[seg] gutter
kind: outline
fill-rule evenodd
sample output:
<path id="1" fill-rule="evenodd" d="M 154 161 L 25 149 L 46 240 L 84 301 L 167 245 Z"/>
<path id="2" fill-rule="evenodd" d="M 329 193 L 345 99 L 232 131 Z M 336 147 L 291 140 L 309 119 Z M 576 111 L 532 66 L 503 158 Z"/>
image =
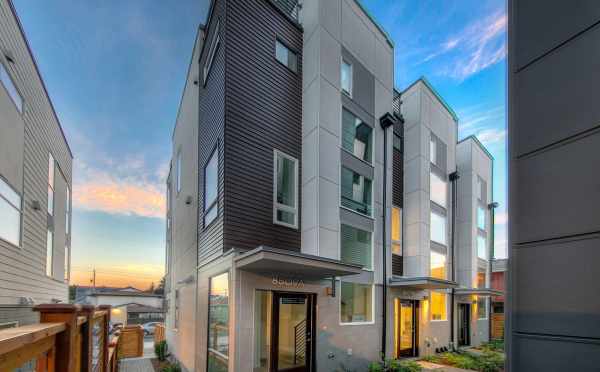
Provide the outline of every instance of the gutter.
<path id="1" fill-rule="evenodd" d="M 451 243 L 452 264 L 451 277 L 453 282 L 457 281 L 456 280 L 456 264 L 457 260 L 455 250 L 455 233 L 456 217 L 457 187 L 457 181 L 459 178 L 458 170 L 449 175 L 449 178 L 452 184 L 452 210 Z M 452 288 L 451 292 L 450 327 L 450 349 L 454 350 L 456 345 L 455 340 L 454 324 L 455 322 L 454 316 L 455 310 L 455 288 Z"/>

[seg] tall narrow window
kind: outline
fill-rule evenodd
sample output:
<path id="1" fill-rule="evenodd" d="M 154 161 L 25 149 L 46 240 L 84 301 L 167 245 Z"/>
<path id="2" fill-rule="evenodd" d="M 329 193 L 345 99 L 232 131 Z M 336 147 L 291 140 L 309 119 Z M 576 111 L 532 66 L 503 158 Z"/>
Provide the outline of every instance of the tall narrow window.
<path id="1" fill-rule="evenodd" d="M 66 188 L 65 213 L 65 231 L 68 236 L 70 233 L 70 225 L 71 203 L 71 199 L 70 190 L 68 186 Z"/>
<path id="2" fill-rule="evenodd" d="M 341 315 L 340 319 L 342 324 L 349 323 L 369 323 L 373 321 L 373 298 L 372 296 L 373 286 L 368 284 L 361 284 L 346 282 L 341 282 L 340 309 Z"/>
<path id="3" fill-rule="evenodd" d="M 343 128 L 342 139 L 342 148 L 360 159 L 370 163 L 372 162 L 372 128 L 349 111 L 343 108 L 342 113 Z"/>
<path id="4" fill-rule="evenodd" d="M 486 225 L 485 210 L 482 206 L 478 206 L 477 209 L 477 227 L 480 229 L 485 231 Z"/>
<path id="5" fill-rule="evenodd" d="M 436 141 L 434 137 L 431 137 L 430 140 L 430 162 L 435 165 L 437 165 L 437 145 Z"/>
<path id="6" fill-rule="evenodd" d="M 278 61 L 287 67 L 293 72 L 297 72 L 298 59 L 297 54 L 292 51 L 284 44 L 278 40 L 276 40 L 275 47 L 275 56 Z"/>
<path id="7" fill-rule="evenodd" d="M 11 186 L 0 177 L 0 222 L 0 238 L 16 246 L 20 246 L 21 230 L 21 213 L 22 205 L 21 196 L 13 190 Z"/>
<path id="8" fill-rule="evenodd" d="M 477 238 L 477 254 L 479 258 L 483 259 L 487 259 L 487 248 L 486 239 L 484 236 L 478 235 Z"/>
<path id="9" fill-rule="evenodd" d="M 487 319 L 487 299 L 484 297 L 478 297 L 477 300 L 477 318 L 480 319 Z"/>
<path id="10" fill-rule="evenodd" d="M 0 81 L 6 90 L 9 96 L 10 96 L 18 111 L 22 113 L 23 100 L 12 79 L 5 67 L 3 63 L 0 62 Z"/>
<path id="11" fill-rule="evenodd" d="M 447 208 L 447 184 L 445 180 L 432 171 L 430 171 L 430 199 L 437 204 L 442 207 Z"/>
<path id="12" fill-rule="evenodd" d="M 214 31 L 207 57 L 204 65 L 203 72 L 203 84 L 206 85 L 207 80 L 217 51 L 220 44 L 220 23 L 218 20 L 214 30 Z"/>
<path id="13" fill-rule="evenodd" d="M 228 370 L 229 342 L 229 274 L 225 273 L 211 278 L 209 286 L 208 323 L 208 363 L 207 372 L 220 372 Z"/>
<path id="14" fill-rule="evenodd" d="M 204 170 L 204 226 L 208 226 L 211 222 L 215 220 L 218 214 L 218 148 L 216 148 L 207 163 Z"/>
<path id="15" fill-rule="evenodd" d="M 436 252 L 432 250 L 430 254 L 430 273 L 431 277 L 439 279 L 446 279 L 446 255 Z"/>
<path id="16" fill-rule="evenodd" d="M 478 268 L 477 275 L 477 288 L 485 288 L 486 286 L 486 270 L 484 269 Z"/>
<path id="17" fill-rule="evenodd" d="M 341 65 L 341 85 L 342 91 L 352 97 L 353 72 L 352 65 L 344 60 L 342 60 Z"/>
<path id="18" fill-rule="evenodd" d="M 430 221 L 430 230 L 431 240 L 442 245 L 446 245 L 447 240 L 446 237 L 446 217 L 431 210 Z"/>
<path id="19" fill-rule="evenodd" d="M 340 256 L 342 261 L 348 263 L 360 265 L 367 269 L 372 269 L 372 233 L 370 232 L 347 225 L 341 224 L 341 241 L 340 246 L 341 252 Z"/>
<path id="20" fill-rule="evenodd" d="M 54 251 L 53 246 L 54 236 L 53 232 L 49 229 L 47 231 L 47 240 L 46 271 L 46 275 L 49 276 L 53 276 L 53 255 Z"/>
<path id="21" fill-rule="evenodd" d="M 180 313 L 180 290 L 176 288 L 175 293 L 175 300 L 174 309 L 175 307 L 174 316 L 174 329 L 178 329 L 179 327 Z"/>
<path id="22" fill-rule="evenodd" d="M 55 168 L 55 161 L 52 155 L 49 152 L 48 159 L 48 202 L 47 200 L 48 206 L 48 214 L 53 216 L 54 208 L 54 190 Z"/>
<path id="23" fill-rule="evenodd" d="M 446 293 L 439 292 L 435 291 L 431 291 L 431 320 L 438 321 L 442 321 L 447 319 L 447 297 Z"/>
<path id="24" fill-rule="evenodd" d="M 69 276 L 70 272 L 69 263 L 70 262 L 69 257 L 69 250 L 70 252 L 68 245 L 65 245 L 64 252 L 64 279 L 65 283 L 68 283 L 69 281 Z"/>
<path id="25" fill-rule="evenodd" d="M 392 253 L 398 255 L 402 255 L 402 209 L 398 207 L 393 207 L 392 210 Z"/>
<path id="26" fill-rule="evenodd" d="M 180 149 L 177 154 L 176 163 L 176 186 L 177 192 L 178 194 L 181 190 L 182 184 L 182 178 L 181 180 L 182 174 L 182 154 L 181 149 Z"/>
<path id="27" fill-rule="evenodd" d="M 277 150 L 274 150 L 274 223 L 294 228 L 298 228 L 298 209 L 297 205 L 298 201 L 297 181 L 298 179 L 298 163 L 296 159 Z"/>
<path id="28" fill-rule="evenodd" d="M 345 167 L 342 167 L 341 203 L 344 207 L 365 215 L 370 216 L 372 215 L 372 184 L 371 180 Z"/>

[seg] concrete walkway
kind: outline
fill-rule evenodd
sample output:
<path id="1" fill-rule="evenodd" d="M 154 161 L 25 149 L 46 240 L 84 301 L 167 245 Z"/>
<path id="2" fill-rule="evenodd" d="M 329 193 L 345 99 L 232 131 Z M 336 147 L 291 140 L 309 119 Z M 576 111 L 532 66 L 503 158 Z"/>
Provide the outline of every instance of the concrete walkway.
<path id="1" fill-rule="evenodd" d="M 154 370 L 150 358 L 141 357 L 143 358 L 129 358 L 120 360 L 119 371 L 122 372 L 153 372 Z"/>
<path id="2" fill-rule="evenodd" d="M 418 361 L 417 363 L 423 367 L 423 371 L 426 372 L 475 372 L 475 371 L 463 369 L 458 368 L 449 366 L 441 365 L 433 363 L 422 361 Z"/>

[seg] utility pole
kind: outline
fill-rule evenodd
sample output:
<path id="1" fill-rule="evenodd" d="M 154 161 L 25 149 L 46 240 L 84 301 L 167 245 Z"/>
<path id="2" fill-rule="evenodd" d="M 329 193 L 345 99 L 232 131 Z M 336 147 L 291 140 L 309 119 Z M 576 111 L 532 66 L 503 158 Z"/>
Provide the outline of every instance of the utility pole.
<path id="1" fill-rule="evenodd" d="M 93 286 L 93 293 L 95 293 L 96 289 L 96 271 L 94 267 L 93 272 L 93 280 L 92 278 Z"/>

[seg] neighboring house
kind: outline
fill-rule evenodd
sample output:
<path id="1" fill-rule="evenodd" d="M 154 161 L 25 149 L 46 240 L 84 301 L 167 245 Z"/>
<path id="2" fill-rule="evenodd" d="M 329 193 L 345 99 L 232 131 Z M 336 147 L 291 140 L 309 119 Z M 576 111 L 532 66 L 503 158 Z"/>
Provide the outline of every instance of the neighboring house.
<path id="1" fill-rule="evenodd" d="M 76 303 L 95 305 L 110 305 L 114 307 L 133 303 L 156 308 L 163 308 L 164 304 L 163 296 L 158 294 L 150 293 L 139 290 L 132 287 L 118 288 L 98 287 L 88 292 L 86 287 L 77 291 L 82 294 L 76 298 Z"/>
<path id="2" fill-rule="evenodd" d="M 0 257 L 0 327 L 33 323 L 38 321 L 38 314 L 30 310 L 34 304 L 60 302 L 68 303 L 68 283 L 70 272 L 72 161 L 73 157 L 14 8 L 10 0 L 0 0 Z"/>
<path id="3" fill-rule="evenodd" d="M 164 322 L 165 315 L 165 311 L 164 307 L 155 307 L 143 305 L 135 303 L 129 303 L 112 307 L 111 312 L 111 323 L 121 323 L 124 325 L 129 325 L 142 324 L 150 322 Z"/>
<path id="4" fill-rule="evenodd" d="M 505 300 L 504 295 L 492 297 L 492 304 L 491 308 L 492 320 L 491 335 L 493 339 L 504 339 L 505 321 L 505 317 L 504 304 Z M 506 285 L 506 273 L 508 269 L 508 259 L 494 259 L 492 262 L 492 275 L 491 284 L 493 289 L 500 291 L 504 293 Z"/>
<path id="5" fill-rule="evenodd" d="M 394 45 L 385 33 L 356 0 L 305 0 L 300 11 L 296 1 L 254 0 L 213 0 L 206 24 L 199 29 L 172 139 L 172 160 L 167 186 L 167 338 L 170 350 L 187 371 L 329 371 L 348 368 L 365 371 L 369 362 L 379 360 L 382 352 L 391 358 L 432 354 L 453 344 L 478 345 L 488 338 L 487 298 L 494 293 L 489 287 L 488 253 L 478 255 L 478 245 L 490 248 L 491 158 L 474 137 L 457 144 L 457 116 L 423 77 L 401 92 L 394 90 Z M 477 217 L 478 207 L 484 207 L 483 225 Z"/>

